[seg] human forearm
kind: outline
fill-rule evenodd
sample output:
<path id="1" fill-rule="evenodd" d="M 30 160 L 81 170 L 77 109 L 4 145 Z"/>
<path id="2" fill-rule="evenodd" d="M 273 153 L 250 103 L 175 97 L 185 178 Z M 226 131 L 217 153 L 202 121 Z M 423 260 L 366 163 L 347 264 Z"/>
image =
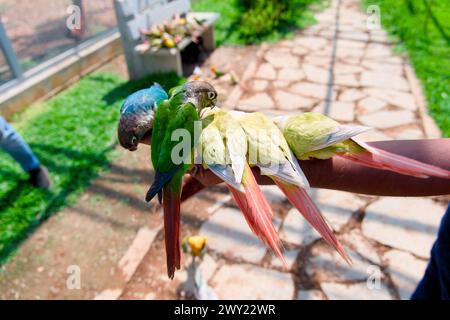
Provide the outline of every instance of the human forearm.
<path id="1" fill-rule="evenodd" d="M 302 161 L 300 164 L 313 187 L 341 190 L 364 194 L 390 196 L 430 196 L 435 195 L 450 194 L 450 180 L 432 177 L 424 179 L 398 174 L 390 171 L 372 169 L 358 165 L 348 160 L 338 157 L 333 157 L 332 159 L 324 161 L 317 160 L 307 161 Z M 401 155 L 446 169 L 450 169 L 450 139 L 440 139 L 436 140 L 383 141 L 371 143 L 374 146 Z"/>

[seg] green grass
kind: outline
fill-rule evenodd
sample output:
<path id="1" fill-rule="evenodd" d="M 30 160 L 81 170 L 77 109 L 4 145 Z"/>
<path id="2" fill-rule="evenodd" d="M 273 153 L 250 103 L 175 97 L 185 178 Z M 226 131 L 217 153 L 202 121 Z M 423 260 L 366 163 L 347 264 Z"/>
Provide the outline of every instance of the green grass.
<path id="1" fill-rule="evenodd" d="M 166 74 L 156 75 L 138 82 L 127 82 L 116 75 L 103 73 L 95 73 L 80 80 L 76 85 L 41 105 L 36 106 L 15 117 L 13 124 L 29 144 L 43 164 L 48 167 L 54 184 L 50 192 L 33 188 L 26 183 L 27 176 L 14 161 L 0 151 L 0 263 L 4 263 L 18 245 L 35 227 L 52 214 L 73 203 L 79 195 L 101 171 L 106 170 L 114 155 L 114 149 L 116 145 L 116 130 L 120 106 L 127 95 L 156 81 L 167 89 L 184 81 L 174 74 Z"/>
<path id="2" fill-rule="evenodd" d="M 221 14 L 215 25 L 215 35 L 217 45 L 234 45 L 257 44 L 263 42 L 273 42 L 291 36 L 296 29 L 303 28 L 316 22 L 313 13 L 312 9 L 317 10 L 322 8 L 327 5 L 327 1 L 319 0 L 293 0 L 292 5 L 293 9 L 289 17 L 286 17 L 284 22 L 279 24 L 273 24 L 273 19 L 269 19 L 260 14 L 252 14 L 253 11 L 248 11 L 243 4 L 245 0 L 225 0 L 221 1 L 211 0 L 196 0 L 192 5 L 194 11 L 213 11 Z M 254 9 L 255 12 L 266 13 L 258 9 Z M 315 5 L 310 7 L 311 3 Z"/>
<path id="3" fill-rule="evenodd" d="M 431 9 L 432 14 L 428 18 L 428 23 L 426 23 L 427 9 L 426 2 L 421 0 L 403 0 L 399 1 L 383 0 L 365 0 L 365 5 L 376 4 L 380 6 L 382 24 L 393 37 L 401 41 L 400 48 L 407 51 L 418 77 L 421 81 L 428 104 L 429 111 L 441 129 L 444 136 L 450 137 L 450 99 L 449 95 L 450 81 L 450 8 L 447 0 L 434 0 Z"/>

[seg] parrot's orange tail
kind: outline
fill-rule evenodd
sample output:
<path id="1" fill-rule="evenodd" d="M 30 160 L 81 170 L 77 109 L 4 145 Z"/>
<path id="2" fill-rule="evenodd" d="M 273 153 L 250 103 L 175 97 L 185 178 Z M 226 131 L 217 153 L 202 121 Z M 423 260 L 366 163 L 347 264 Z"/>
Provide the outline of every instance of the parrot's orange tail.
<path id="1" fill-rule="evenodd" d="M 352 261 L 341 244 L 334 234 L 332 228 L 329 226 L 317 207 L 304 189 L 294 185 L 286 183 L 272 176 L 273 180 L 286 196 L 293 206 L 295 206 L 304 217 L 319 233 L 331 246 L 335 248 L 338 253 L 350 264 Z"/>
<path id="2" fill-rule="evenodd" d="M 366 151 L 355 153 L 338 154 L 341 156 L 362 165 L 378 169 L 393 171 L 401 174 L 408 175 L 420 178 L 425 178 L 432 176 L 442 178 L 450 179 L 450 171 L 431 165 L 399 155 L 380 149 L 374 147 L 358 141 L 357 143 L 366 149 Z"/>
<path id="3" fill-rule="evenodd" d="M 169 278 L 173 280 L 175 269 L 180 269 L 181 252 L 180 251 L 180 205 L 181 205 L 179 193 L 175 193 L 169 190 L 166 186 L 163 190 L 164 227 L 165 233 L 165 242 L 167 265 L 167 270 Z"/>
<path id="4" fill-rule="evenodd" d="M 246 165 L 242 182 L 244 188 L 244 192 L 239 191 L 227 184 L 227 186 L 240 209 L 241 209 L 248 224 L 251 229 L 280 259 L 287 269 L 287 264 L 282 253 L 281 244 L 277 231 L 274 226 L 271 219 L 273 215 L 271 208 L 255 179 L 251 170 L 247 163 Z"/>

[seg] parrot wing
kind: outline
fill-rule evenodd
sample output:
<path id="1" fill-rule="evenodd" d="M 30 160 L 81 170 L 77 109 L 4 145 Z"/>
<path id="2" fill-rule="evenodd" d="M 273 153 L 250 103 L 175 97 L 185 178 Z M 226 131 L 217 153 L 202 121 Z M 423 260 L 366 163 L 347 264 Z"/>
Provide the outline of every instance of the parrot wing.
<path id="1" fill-rule="evenodd" d="M 151 156 L 153 166 L 155 170 L 158 170 L 159 164 L 160 153 L 164 140 L 166 134 L 169 121 L 171 117 L 173 111 L 169 101 L 164 99 L 159 105 L 154 115 L 154 121 L 152 133 L 152 137 Z"/>
<path id="2" fill-rule="evenodd" d="M 331 131 L 320 136 L 313 140 L 308 151 L 309 152 L 319 150 L 335 144 L 346 140 L 366 131 L 372 130 L 372 128 L 364 126 L 339 125 Z"/>
<path id="3" fill-rule="evenodd" d="M 244 170 L 244 166 L 246 162 L 247 144 L 247 139 L 244 131 L 239 127 L 235 127 L 234 130 L 232 129 L 226 131 L 226 145 L 230 159 L 231 165 L 234 175 L 236 182 L 241 183 Z"/>
<path id="4" fill-rule="evenodd" d="M 168 120 L 162 139 L 161 145 L 158 150 L 158 165 L 157 170 L 163 172 L 167 172 L 180 167 L 186 164 L 186 160 L 192 158 L 192 152 L 197 139 L 194 130 L 196 121 L 199 121 L 199 115 L 194 105 L 190 102 L 179 105 L 173 105 L 170 100 L 171 111 L 167 120 Z M 174 153 L 178 156 L 182 157 L 179 163 L 174 163 L 173 155 L 173 151 L 178 149 L 180 147 L 184 147 L 179 150 L 182 151 L 188 151 L 188 153 Z M 175 139 L 174 134 L 179 130 L 181 141 Z M 189 142 L 188 148 L 184 148 L 185 144 Z M 187 133 L 187 135 L 181 134 L 182 132 Z M 153 159 L 153 152 L 152 154 L 152 161 Z"/>
<path id="5" fill-rule="evenodd" d="M 172 97 L 184 91 L 185 89 L 184 85 L 180 85 L 175 87 L 174 87 L 169 90 L 169 94 L 171 98 Z"/>
<path id="6" fill-rule="evenodd" d="M 122 106 L 120 110 L 120 114 L 128 113 L 132 113 L 138 111 L 135 109 L 139 109 L 143 111 L 146 111 L 150 109 L 156 109 L 155 107 L 168 98 L 167 94 L 164 90 L 158 83 L 154 83 L 150 88 L 140 90 L 130 95 Z"/>
<path id="7" fill-rule="evenodd" d="M 279 129 L 272 121 L 271 123 L 272 127 L 275 132 L 277 132 L 276 136 L 271 135 L 272 143 L 275 143 L 284 155 L 287 161 L 283 164 L 280 164 L 280 167 L 278 171 L 275 175 L 277 177 L 299 187 L 308 189 L 310 187 L 309 183 L 300 166 L 295 156 L 289 147 L 289 146 L 281 131 Z M 272 139 L 277 138 L 274 140 Z"/>
<path id="8" fill-rule="evenodd" d="M 245 157 L 242 162 L 237 155 L 232 156 L 230 152 L 230 157 L 235 157 L 230 161 L 233 161 L 231 165 L 227 164 L 225 165 L 213 164 L 209 164 L 208 167 L 211 171 L 227 184 L 231 186 L 238 191 L 242 192 L 243 190 L 241 182 L 244 169 Z"/>
<path id="9" fill-rule="evenodd" d="M 160 84 L 156 83 L 154 83 L 148 90 L 149 94 L 155 99 L 156 105 L 157 105 L 163 101 L 168 99 L 169 97 L 167 93 L 162 87 Z"/>
<path id="10" fill-rule="evenodd" d="M 261 175 L 273 176 L 278 178 L 284 181 L 297 186 L 303 188 L 309 189 L 310 187 L 309 183 L 306 177 L 300 167 L 297 160 L 294 158 L 292 158 L 292 161 L 287 161 L 284 163 L 277 166 L 271 166 L 257 165 L 260 169 Z"/>
<path id="11" fill-rule="evenodd" d="M 239 113 L 233 114 L 238 118 L 248 137 L 249 147 L 257 157 L 256 165 L 260 168 L 261 174 L 265 175 L 276 176 L 283 180 L 303 188 L 309 188 L 309 184 L 306 177 L 301 169 L 299 164 L 289 147 L 281 131 L 274 122 L 262 113 L 257 112 L 249 114 Z M 250 161 L 252 161 L 252 155 L 249 154 Z"/>
<path id="12" fill-rule="evenodd" d="M 332 146 L 371 129 L 370 127 L 358 126 L 342 125 L 335 121 L 319 113 L 309 112 L 298 115 L 277 117 L 273 121 L 279 126 L 296 156 L 301 159 L 306 154 Z"/>
<path id="13" fill-rule="evenodd" d="M 151 156 L 152 162 L 155 172 L 154 180 L 144 199 L 149 202 L 158 194 L 158 198 L 161 203 L 162 192 L 162 188 L 172 179 L 178 168 L 173 168 L 172 170 L 165 172 L 160 171 L 159 161 L 161 157 L 161 151 L 164 146 L 164 137 L 166 136 L 169 122 L 169 120 L 173 111 L 169 101 L 164 99 L 159 105 L 155 113 L 152 134 L 152 141 Z"/>
<path id="14" fill-rule="evenodd" d="M 192 149 L 196 143 L 196 138 L 194 132 L 195 122 L 199 120 L 197 111 L 192 103 L 185 103 L 181 105 L 174 105 L 169 101 L 166 100 L 159 106 L 155 115 L 152 143 L 152 161 L 156 171 L 167 172 L 180 168 L 192 154 Z M 185 142 L 189 142 L 188 154 L 180 154 L 183 158 L 181 163 L 174 163 L 174 159 L 172 159 L 172 153 L 175 147 L 183 146 Z M 189 141 L 182 140 L 181 142 L 173 138 L 173 134 L 179 129 L 181 134 L 186 129 L 188 136 L 181 135 L 181 138 L 189 139 Z M 180 151 L 186 151 L 183 147 Z"/>
<path id="15" fill-rule="evenodd" d="M 172 137 L 173 132 L 178 129 L 183 129 L 187 130 L 189 134 L 190 144 L 189 154 L 183 154 L 184 159 L 190 158 L 195 143 L 194 126 L 199 117 L 195 107 L 190 103 L 172 105 L 171 101 L 165 100 L 158 108 L 155 117 L 155 122 L 154 126 L 156 136 L 152 140 L 158 139 L 152 147 L 152 159 L 156 172 L 155 179 L 147 195 L 146 200 L 149 201 L 157 194 L 162 192 L 164 213 L 165 244 L 167 263 L 167 270 L 169 278 L 173 278 L 175 270 L 180 268 L 180 213 L 182 178 L 188 167 L 185 163 L 176 164 L 172 158 L 172 151 L 177 144 L 185 142 L 174 141 Z M 161 121 L 167 121 L 162 124 Z"/>
<path id="16" fill-rule="evenodd" d="M 309 112 L 304 114 L 287 117 L 277 118 L 276 122 L 282 129 L 285 137 L 294 153 L 298 159 L 303 160 L 311 158 L 328 159 L 336 155 L 353 161 L 361 165 L 378 169 L 391 171 L 420 178 L 425 178 L 429 176 L 434 176 L 444 178 L 450 178 L 450 171 L 401 156 L 373 147 L 353 137 L 369 128 L 363 127 L 354 127 L 342 125 L 335 121 L 321 114 Z"/>
<path id="17" fill-rule="evenodd" d="M 244 164 L 246 160 L 246 139 L 245 134 L 237 123 L 224 111 L 218 110 L 214 112 L 210 112 L 206 119 L 207 126 L 203 130 L 200 137 L 203 155 L 203 160 L 207 167 L 222 180 L 236 189 L 242 191 L 241 181 L 244 169 Z"/>
<path id="18" fill-rule="evenodd" d="M 260 188 L 246 160 L 247 148 L 247 136 L 239 123 L 228 112 L 219 110 L 214 113 L 214 118 L 202 132 L 201 137 L 202 145 L 204 153 L 204 160 L 209 169 L 225 182 L 233 197 L 243 214 L 251 230 L 270 248 L 279 256 L 283 264 L 286 266 L 286 262 L 282 254 L 281 243 L 276 230 L 271 219 L 273 215 L 271 208 Z M 231 160 L 231 164 L 226 163 L 228 159 Z"/>
<path id="19" fill-rule="evenodd" d="M 212 172 L 227 184 L 231 186 L 235 189 L 239 191 L 243 191 L 241 183 L 236 180 L 234 173 L 231 166 L 229 165 L 228 165 L 209 164 L 208 167 Z"/>

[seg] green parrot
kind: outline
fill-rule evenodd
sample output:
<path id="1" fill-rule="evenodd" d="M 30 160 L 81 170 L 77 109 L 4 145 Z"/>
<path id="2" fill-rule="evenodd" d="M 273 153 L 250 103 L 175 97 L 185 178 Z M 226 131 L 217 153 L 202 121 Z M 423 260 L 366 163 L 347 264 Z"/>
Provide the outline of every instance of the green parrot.
<path id="1" fill-rule="evenodd" d="M 159 103 L 154 114 L 152 136 L 151 158 L 155 172 L 155 179 L 146 196 L 146 201 L 150 201 L 157 195 L 164 208 L 164 224 L 168 274 L 169 278 L 173 278 L 175 270 L 180 268 L 180 200 L 183 175 L 188 171 L 193 164 L 192 158 L 196 138 L 194 134 L 195 121 L 199 121 L 199 114 L 203 108 L 215 105 L 217 94 L 213 87 L 205 82 L 195 81 L 186 83 L 182 86 L 173 88 L 170 92 L 170 98 Z M 183 161 L 179 164 L 174 158 L 173 151 L 180 141 L 174 141 L 173 136 L 174 130 L 185 129 L 190 136 L 190 148 L 188 154 L 181 154 Z"/>
<path id="2" fill-rule="evenodd" d="M 226 111 L 215 108 L 209 112 L 205 113 L 203 119 L 203 129 L 200 136 L 200 144 L 204 169 L 209 169 L 225 182 L 233 197 L 237 204 L 240 208 L 251 230 L 270 248 L 277 254 L 285 266 L 287 265 L 282 253 L 281 244 L 277 231 L 274 226 L 272 220 L 273 213 L 270 206 L 260 188 L 247 162 L 247 137 L 239 122 L 235 119 Z"/>
<path id="3" fill-rule="evenodd" d="M 274 121 L 282 131 L 285 138 L 291 149 L 299 160 L 307 160 L 313 158 L 324 159 L 328 159 L 334 156 L 339 156 L 355 162 L 361 165 L 373 168 L 392 171 L 400 174 L 423 178 L 431 176 L 450 179 L 450 171 L 444 169 L 376 148 L 358 140 L 355 136 L 372 128 L 359 126 L 342 125 L 335 121 L 319 113 L 309 112 L 303 114 L 288 116 L 275 117 Z"/>
<path id="4" fill-rule="evenodd" d="M 273 121 L 263 114 L 258 112 L 248 113 L 233 111 L 231 113 L 239 122 L 246 133 L 248 141 L 250 165 L 254 165 L 260 168 L 261 174 L 266 175 L 272 179 L 288 199 L 329 244 L 334 247 L 345 260 L 350 263 L 350 259 L 342 246 L 337 239 L 332 230 L 308 194 L 305 189 L 309 189 L 309 184 L 297 160 L 291 150 L 281 131 Z"/>

